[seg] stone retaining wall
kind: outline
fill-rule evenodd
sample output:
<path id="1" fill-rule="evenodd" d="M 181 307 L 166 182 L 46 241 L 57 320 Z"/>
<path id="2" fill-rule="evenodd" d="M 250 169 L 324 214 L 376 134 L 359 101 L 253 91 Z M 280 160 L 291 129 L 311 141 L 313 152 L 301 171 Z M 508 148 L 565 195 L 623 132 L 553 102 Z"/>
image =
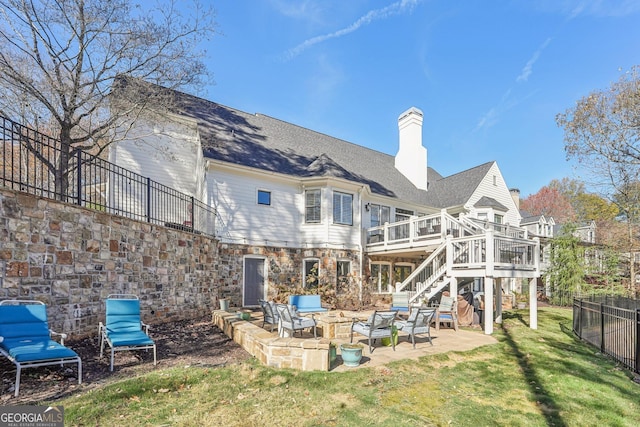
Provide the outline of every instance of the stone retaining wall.
<path id="1" fill-rule="evenodd" d="M 140 296 L 143 320 L 149 324 L 207 316 L 218 303 L 217 241 L 211 238 L 112 215 L 97 211 L 0 188 L 0 299 L 13 298 L 37 299 L 47 303 L 50 325 L 54 330 L 67 332 L 73 336 L 83 336 L 97 333 L 98 322 L 104 319 L 104 299 L 110 293 L 131 293 Z"/>
<path id="2" fill-rule="evenodd" d="M 290 368 L 307 371 L 317 370 L 324 371 L 329 371 L 329 350 L 330 340 L 323 338 L 310 338 L 306 339 L 300 338 L 282 338 L 250 322 L 239 319 L 236 314 L 218 310 L 213 312 L 212 321 L 239 345 L 265 365 L 278 368 Z"/>

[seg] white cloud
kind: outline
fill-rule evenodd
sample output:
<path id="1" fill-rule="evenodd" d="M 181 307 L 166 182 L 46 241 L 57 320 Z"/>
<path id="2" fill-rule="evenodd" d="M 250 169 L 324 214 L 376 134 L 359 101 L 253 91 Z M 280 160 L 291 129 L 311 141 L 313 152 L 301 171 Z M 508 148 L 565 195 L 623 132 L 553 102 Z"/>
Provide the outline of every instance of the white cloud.
<path id="1" fill-rule="evenodd" d="M 371 10 L 350 25 L 346 27 L 333 32 L 313 37 L 304 41 L 293 48 L 288 50 L 285 55 L 287 59 L 291 59 L 300 54 L 307 49 L 317 44 L 333 38 L 338 38 L 356 31 L 360 28 L 369 24 L 377 20 L 385 19 L 391 16 L 409 12 L 422 0 L 401 0 L 395 2 L 390 5 L 383 8 Z"/>
<path id="2" fill-rule="evenodd" d="M 533 71 L 533 66 L 539 58 L 542 52 L 551 42 L 551 38 L 548 38 L 534 53 L 520 73 L 516 79 L 517 82 L 526 82 Z"/>

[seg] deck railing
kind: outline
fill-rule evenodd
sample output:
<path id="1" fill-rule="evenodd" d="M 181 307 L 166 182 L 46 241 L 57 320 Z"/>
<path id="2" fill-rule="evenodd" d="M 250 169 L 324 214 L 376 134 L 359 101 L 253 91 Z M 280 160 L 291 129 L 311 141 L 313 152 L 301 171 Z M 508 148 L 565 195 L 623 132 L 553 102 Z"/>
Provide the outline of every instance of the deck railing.
<path id="1" fill-rule="evenodd" d="M 215 235 L 215 210 L 196 198 L 116 165 L 77 147 L 64 146 L 56 139 L 0 116 L 0 185 L 11 189 L 84 207 L 199 234 Z M 67 162 L 61 161 L 66 156 Z"/>

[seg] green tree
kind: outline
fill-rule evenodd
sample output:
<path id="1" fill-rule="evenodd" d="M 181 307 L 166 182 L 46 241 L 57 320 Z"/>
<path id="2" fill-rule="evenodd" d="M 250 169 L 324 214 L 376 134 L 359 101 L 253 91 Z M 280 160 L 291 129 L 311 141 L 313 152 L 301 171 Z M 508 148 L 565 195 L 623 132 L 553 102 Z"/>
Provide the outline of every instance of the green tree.
<path id="1" fill-rule="evenodd" d="M 546 272 L 546 275 L 551 285 L 551 301 L 557 304 L 561 304 L 567 297 L 584 291 L 584 279 L 586 270 L 584 252 L 584 247 L 580 245 L 580 240 L 574 235 L 575 229 L 574 225 L 569 224 L 563 227 L 561 234 L 552 240 L 550 248 L 550 264 Z"/>
<path id="2" fill-rule="evenodd" d="M 576 212 L 578 221 L 588 221 L 593 220 L 600 224 L 600 223 L 614 220 L 620 212 L 620 210 L 616 204 L 608 201 L 597 194 L 589 193 L 583 193 L 577 195 L 574 201 L 574 208 Z"/>
<path id="3" fill-rule="evenodd" d="M 123 137 L 130 122 L 146 108 L 161 109 L 172 100 L 150 90 L 133 94 L 117 109 L 111 109 L 110 90 L 119 76 L 129 76 L 175 89 L 195 88 L 208 75 L 199 43 L 213 34 L 215 29 L 212 10 L 193 3 L 160 0 L 155 6 L 149 2 L 137 4 L 129 0 L 0 0 L 0 113 L 8 117 L 17 117 L 36 129 L 43 121 L 61 142 L 59 157 L 41 160 L 55 181 L 57 193 L 63 196 L 67 190 L 71 151 L 75 149 L 86 150 L 98 155 L 111 143 Z M 127 98 L 123 87 L 119 96 Z"/>

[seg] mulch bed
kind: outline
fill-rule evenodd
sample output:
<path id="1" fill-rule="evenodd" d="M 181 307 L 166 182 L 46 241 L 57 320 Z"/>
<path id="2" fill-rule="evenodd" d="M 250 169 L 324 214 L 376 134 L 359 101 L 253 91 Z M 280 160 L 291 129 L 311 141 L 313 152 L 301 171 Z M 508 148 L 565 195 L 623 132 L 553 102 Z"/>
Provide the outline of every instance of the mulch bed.
<path id="1" fill-rule="evenodd" d="M 149 334 L 156 344 L 158 364 L 154 367 L 152 351 L 132 351 L 116 352 L 113 372 L 109 371 L 110 362 L 107 345 L 103 358 L 99 357 L 100 349 L 98 335 L 79 340 L 65 340 L 65 345 L 77 352 L 82 360 L 83 373 L 82 384 L 78 384 L 76 366 L 72 364 L 61 367 L 57 365 L 23 369 L 21 374 L 20 395 L 14 398 L 15 366 L 4 357 L 0 356 L 0 405 L 26 405 L 39 403 L 45 401 L 49 403 L 58 399 L 99 387 L 110 381 L 125 378 L 130 378 L 141 374 L 168 367 L 193 366 L 219 367 L 245 360 L 251 357 L 245 350 L 225 335 L 219 328 L 212 324 L 210 316 L 197 319 L 152 325 Z"/>

